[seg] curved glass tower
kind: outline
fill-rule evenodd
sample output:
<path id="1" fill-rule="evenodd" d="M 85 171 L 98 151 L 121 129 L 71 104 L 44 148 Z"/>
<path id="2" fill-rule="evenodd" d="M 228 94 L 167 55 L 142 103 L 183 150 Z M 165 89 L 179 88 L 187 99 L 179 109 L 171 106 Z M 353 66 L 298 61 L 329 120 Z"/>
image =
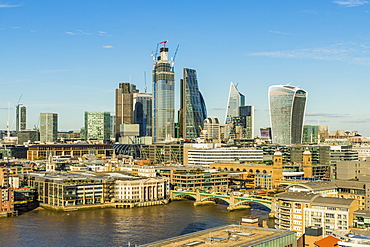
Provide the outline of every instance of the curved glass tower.
<path id="1" fill-rule="evenodd" d="M 183 68 L 183 78 L 180 82 L 180 121 L 180 136 L 183 138 L 188 140 L 196 138 L 200 136 L 200 132 L 203 127 L 203 121 L 207 118 L 207 114 L 205 102 L 201 93 L 199 90 L 198 85 L 196 70 L 187 68 Z"/>
<path id="2" fill-rule="evenodd" d="M 285 145 L 289 144 L 302 143 L 302 135 L 305 111 L 307 92 L 300 88 L 288 85 L 275 85 L 269 87 L 269 98 L 270 118 L 272 137 L 272 143 L 281 144 Z"/>
<path id="3" fill-rule="evenodd" d="M 165 44 L 160 49 L 160 57 L 155 58 L 153 72 L 152 70 L 153 82 L 153 117 L 152 121 L 153 125 L 153 130 L 152 134 L 153 138 L 153 142 L 160 142 L 170 138 L 174 138 L 174 128 L 175 130 L 174 121 L 174 73 L 171 65 L 168 59 L 168 49 L 165 42 L 160 42 Z"/>

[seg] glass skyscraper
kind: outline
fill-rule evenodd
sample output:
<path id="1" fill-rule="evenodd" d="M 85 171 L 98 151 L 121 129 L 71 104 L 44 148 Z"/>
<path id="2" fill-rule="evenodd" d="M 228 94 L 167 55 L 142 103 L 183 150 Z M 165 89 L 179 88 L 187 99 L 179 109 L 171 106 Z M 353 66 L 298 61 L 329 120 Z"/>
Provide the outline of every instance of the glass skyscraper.
<path id="1" fill-rule="evenodd" d="M 57 134 L 58 126 L 58 114 L 54 113 L 40 113 L 40 141 L 43 142 L 52 142 L 57 141 L 58 133 Z"/>
<path id="2" fill-rule="evenodd" d="M 203 121 L 207 118 L 207 114 L 205 102 L 203 96 L 199 90 L 198 85 L 196 70 L 187 68 L 183 68 L 183 78 L 180 82 L 180 110 L 179 114 L 180 118 L 180 137 L 187 140 L 194 139 L 200 136 L 200 132 L 203 127 Z"/>
<path id="3" fill-rule="evenodd" d="M 110 128 L 111 122 L 110 112 L 85 112 L 85 128 L 86 140 L 110 140 L 111 133 Z"/>
<path id="4" fill-rule="evenodd" d="M 239 107 L 245 105 L 245 96 L 242 94 L 237 90 L 237 86 L 235 85 L 231 82 L 230 87 L 229 96 L 228 101 L 226 114 L 225 118 L 225 122 L 226 124 L 230 123 L 233 117 L 238 117 L 239 115 Z"/>
<path id="5" fill-rule="evenodd" d="M 26 129 L 26 107 L 23 105 L 19 104 L 17 105 L 16 106 L 16 132 L 18 132 Z"/>
<path id="6" fill-rule="evenodd" d="M 275 85 L 269 87 L 270 120 L 272 131 L 272 142 L 278 144 L 284 144 L 282 145 L 301 143 L 302 141 L 302 134 L 306 103 L 307 95 L 306 91 L 297 87 L 286 85 Z"/>
<path id="7" fill-rule="evenodd" d="M 174 74 L 173 67 L 170 63 L 168 59 L 168 49 L 166 46 L 166 42 L 160 42 L 165 44 L 160 49 L 160 56 L 154 58 L 154 67 L 152 72 L 153 86 L 153 120 L 153 132 L 152 134 L 153 138 L 153 142 L 160 142 L 170 138 L 174 138 L 174 128 L 175 130 L 174 121 Z"/>
<path id="8" fill-rule="evenodd" d="M 139 135 L 142 136 L 152 136 L 152 94 L 150 93 L 135 93 L 133 97 L 134 97 L 134 123 L 140 125 L 139 130 Z"/>

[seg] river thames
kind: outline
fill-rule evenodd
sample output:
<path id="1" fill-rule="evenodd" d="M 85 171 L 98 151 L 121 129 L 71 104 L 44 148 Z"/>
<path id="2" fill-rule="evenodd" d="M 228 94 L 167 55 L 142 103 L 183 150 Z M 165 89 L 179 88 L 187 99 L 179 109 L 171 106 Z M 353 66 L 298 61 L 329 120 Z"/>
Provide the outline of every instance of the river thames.
<path id="1" fill-rule="evenodd" d="M 251 209 L 240 211 L 228 212 L 225 205 L 220 204 L 194 207 L 192 201 L 176 201 L 169 204 L 147 207 L 127 209 L 100 209 L 70 212 L 58 212 L 42 210 L 37 209 L 33 211 L 25 213 L 17 217 L 5 218 L 0 218 L 0 229 L 1 235 L 0 246 L 129 246 L 133 246 L 153 242 L 163 239 L 227 224 L 238 224 L 243 216 L 250 215 L 254 215 L 259 216 L 263 219 L 268 219 L 268 212 L 255 209 Z"/>

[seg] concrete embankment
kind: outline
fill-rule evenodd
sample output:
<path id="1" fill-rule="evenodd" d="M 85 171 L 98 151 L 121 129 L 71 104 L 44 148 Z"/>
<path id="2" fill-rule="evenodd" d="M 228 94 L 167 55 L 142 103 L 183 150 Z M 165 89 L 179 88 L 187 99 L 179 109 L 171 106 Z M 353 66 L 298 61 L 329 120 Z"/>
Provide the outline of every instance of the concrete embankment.
<path id="1" fill-rule="evenodd" d="M 60 211 L 68 212 L 68 211 L 89 210 L 95 209 L 112 208 L 127 208 L 142 207 L 159 205 L 168 204 L 170 200 L 162 200 L 158 201 L 139 202 L 129 203 L 115 203 L 95 204 L 90 205 L 70 206 L 61 207 L 59 206 L 54 206 L 46 204 L 40 204 L 40 208 L 41 207 L 47 210 Z"/>

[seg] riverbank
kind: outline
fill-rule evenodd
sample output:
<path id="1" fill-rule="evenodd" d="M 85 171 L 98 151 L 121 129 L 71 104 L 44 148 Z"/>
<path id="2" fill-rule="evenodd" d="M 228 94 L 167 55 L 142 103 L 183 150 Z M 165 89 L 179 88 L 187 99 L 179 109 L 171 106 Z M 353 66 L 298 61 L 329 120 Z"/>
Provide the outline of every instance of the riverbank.
<path id="1" fill-rule="evenodd" d="M 144 207 L 160 205 L 164 205 L 169 203 L 169 200 L 165 199 L 165 200 L 152 201 L 144 202 L 134 202 L 130 203 L 126 202 L 120 203 L 116 203 L 94 204 L 87 205 L 69 206 L 57 206 L 40 203 L 40 207 L 41 207 L 47 210 L 59 211 L 68 212 L 82 210 L 102 209 L 107 208 L 127 208 Z"/>

